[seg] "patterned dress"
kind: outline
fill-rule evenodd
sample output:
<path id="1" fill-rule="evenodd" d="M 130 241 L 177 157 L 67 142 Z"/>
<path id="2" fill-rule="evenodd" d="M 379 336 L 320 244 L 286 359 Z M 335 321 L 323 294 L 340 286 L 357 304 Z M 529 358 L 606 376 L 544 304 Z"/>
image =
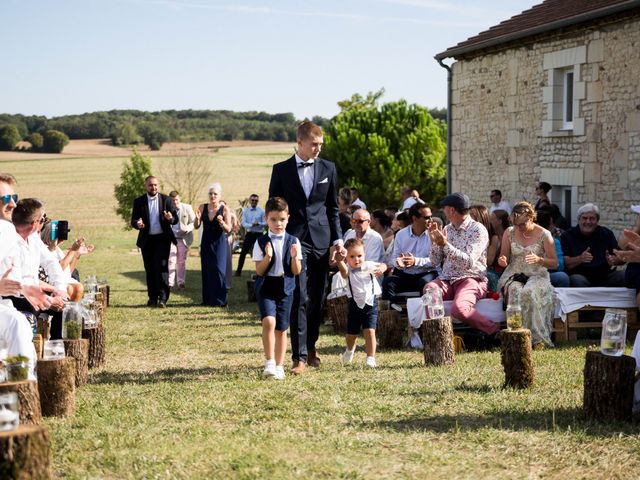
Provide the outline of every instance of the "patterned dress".
<path id="1" fill-rule="evenodd" d="M 519 292 L 523 318 L 523 326 L 531 330 L 533 343 L 543 342 L 547 345 L 553 346 L 550 337 L 552 327 L 554 307 L 554 292 L 547 269 L 541 265 L 529 264 L 525 263 L 525 255 L 532 253 L 544 258 L 544 240 L 551 237 L 551 233 L 545 230 L 534 244 L 527 246 L 523 246 L 517 243 L 513 226 L 507 230 L 510 241 L 511 255 L 509 263 L 501 277 L 498 286 L 501 290 L 508 283 L 508 293 Z M 521 273 L 529 277 L 525 285 L 516 281 L 509 282 L 512 276 Z"/>

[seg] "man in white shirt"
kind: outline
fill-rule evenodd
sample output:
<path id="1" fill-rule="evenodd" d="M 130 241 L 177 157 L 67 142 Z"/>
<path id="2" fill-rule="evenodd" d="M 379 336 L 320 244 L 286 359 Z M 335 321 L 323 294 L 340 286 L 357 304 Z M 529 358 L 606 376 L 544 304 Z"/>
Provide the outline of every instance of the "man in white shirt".
<path id="1" fill-rule="evenodd" d="M 244 265 L 245 258 L 248 253 L 253 251 L 253 247 L 257 238 L 262 235 L 266 226 L 265 213 L 263 209 L 258 206 L 259 198 L 258 194 L 252 194 L 249 199 L 250 206 L 243 208 L 241 226 L 244 228 L 245 234 L 243 239 L 241 252 L 239 258 L 235 276 L 240 276 Z"/>
<path id="2" fill-rule="evenodd" d="M 512 210 L 511 207 L 507 201 L 502 200 L 502 194 L 500 190 L 494 188 L 490 194 L 491 204 L 489 208 L 489 214 L 493 213 L 493 211 L 498 210 L 504 210 L 510 215 Z"/>
<path id="3" fill-rule="evenodd" d="M 437 277 L 436 266 L 430 261 L 431 241 L 427 230 L 432 220 L 432 213 L 430 207 L 425 204 L 416 203 L 410 208 L 409 213 L 412 224 L 398 231 L 395 238 L 392 257 L 395 261 L 393 273 L 383 280 L 383 290 L 382 299 L 393 299 L 401 292 L 421 292 L 424 286 Z"/>
<path id="4" fill-rule="evenodd" d="M 383 240 L 379 233 L 370 228 L 371 217 L 369 212 L 365 209 L 360 208 L 353 213 L 351 221 L 352 228 L 345 233 L 344 238 L 345 242 L 352 238 L 359 238 L 364 242 L 365 260 L 379 263 L 383 262 L 384 252 Z"/>
<path id="5" fill-rule="evenodd" d="M 366 210 L 366 205 L 359 197 L 359 192 L 357 188 L 356 187 L 352 187 L 350 188 L 351 200 L 351 205 L 355 205 L 361 208 Z"/>

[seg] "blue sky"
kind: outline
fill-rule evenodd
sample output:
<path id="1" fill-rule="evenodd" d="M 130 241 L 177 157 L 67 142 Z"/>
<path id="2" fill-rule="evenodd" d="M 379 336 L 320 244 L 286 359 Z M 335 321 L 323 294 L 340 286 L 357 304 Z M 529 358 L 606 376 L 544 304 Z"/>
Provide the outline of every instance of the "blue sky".
<path id="1" fill-rule="evenodd" d="M 330 117 L 338 112 L 337 102 L 354 94 L 386 88 L 383 102 L 401 99 L 431 107 L 446 107 L 446 73 L 432 56 L 530 7 L 542 0 L 235 0 L 0 0 L 0 41 L 3 46 L 0 80 L 0 113 L 40 114 L 50 116 L 114 109 L 225 109 L 241 111 L 293 112 L 298 119 L 318 115 Z"/>

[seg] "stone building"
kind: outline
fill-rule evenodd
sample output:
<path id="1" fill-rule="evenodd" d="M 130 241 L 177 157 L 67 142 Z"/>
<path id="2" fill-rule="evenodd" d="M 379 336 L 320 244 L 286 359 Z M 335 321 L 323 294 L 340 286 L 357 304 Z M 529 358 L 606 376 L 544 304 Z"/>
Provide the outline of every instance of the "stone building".
<path id="1" fill-rule="evenodd" d="M 629 205 L 640 204 L 640 0 L 548 0 L 437 55 L 436 59 L 447 69 L 444 59 L 455 58 L 449 74 L 450 152 L 450 189 L 466 192 L 474 202 L 488 203 L 491 188 L 501 189 L 505 199 L 513 203 L 522 199 L 536 201 L 534 187 L 539 180 L 552 184 L 551 198 L 574 225 L 577 208 L 587 202 L 595 202 L 601 209 L 601 223 L 618 233 L 636 221 Z"/>

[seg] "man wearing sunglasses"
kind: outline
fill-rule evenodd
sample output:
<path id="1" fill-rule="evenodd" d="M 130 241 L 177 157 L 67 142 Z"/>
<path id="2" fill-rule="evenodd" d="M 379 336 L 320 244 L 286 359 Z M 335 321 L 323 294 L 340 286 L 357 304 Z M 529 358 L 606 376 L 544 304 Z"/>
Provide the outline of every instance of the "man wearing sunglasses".
<path id="1" fill-rule="evenodd" d="M 424 285 L 436 278 L 438 274 L 434 265 L 430 259 L 431 247 L 432 243 L 427 230 L 432 220 L 432 213 L 430 207 L 425 204 L 415 203 L 409 208 L 409 214 L 411 221 L 411 225 L 399 230 L 395 237 L 392 257 L 395 261 L 393 273 L 384 279 L 382 298 L 392 300 L 400 293 L 407 292 L 421 292 Z"/>
<path id="2" fill-rule="evenodd" d="M 358 238 L 364 241 L 365 260 L 379 263 L 383 262 L 384 250 L 382 236 L 370 227 L 371 218 L 370 214 L 367 210 L 360 208 L 353 213 L 351 221 L 352 228 L 347 231 L 344 236 L 345 242 L 352 238 Z"/>

